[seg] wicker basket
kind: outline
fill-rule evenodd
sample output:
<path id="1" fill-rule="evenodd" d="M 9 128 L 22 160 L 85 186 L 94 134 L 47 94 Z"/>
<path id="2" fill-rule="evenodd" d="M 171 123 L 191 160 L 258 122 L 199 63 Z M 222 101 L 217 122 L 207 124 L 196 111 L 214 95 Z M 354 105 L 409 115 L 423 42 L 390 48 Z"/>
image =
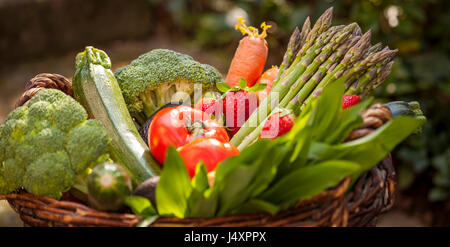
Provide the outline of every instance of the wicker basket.
<path id="1" fill-rule="evenodd" d="M 307 200 L 301 200 L 293 208 L 274 215 L 266 214 L 255 214 L 239 215 L 211 218 L 159 218 L 150 226 L 213 226 L 230 227 L 253 226 L 374 226 L 379 215 L 387 211 L 393 206 L 395 186 L 395 174 L 390 155 L 376 166 L 361 176 L 349 191 L 350 178 L 346 178 L 337 185 Z M 111 213 L 101 212 L 77 202 L 51 199 L 47 197 L 35 196 L 24 191 L 5 195 L 0 195 L 0 199 L 6 199 L 14 210 L 18 213 L 26 225 L 33 226 L 113 226 L 117 227 L 136 226 L 142 218 L 129 213 Z M 47 87 L 58 88 L 72 96 L 70 81 L 59 75 L 49 74 L 41 74 L 31 80 L 17 105 L 21 105 L 34 95 L 35 88 Z M 376 104 L 363 113 L 364 125 L 351 133 L 348 140 L 359 138 L 373 131 L 391 118 L 390 111 L 383 105 Z M 47 82 L 56 87 L 48 86 Z"/>

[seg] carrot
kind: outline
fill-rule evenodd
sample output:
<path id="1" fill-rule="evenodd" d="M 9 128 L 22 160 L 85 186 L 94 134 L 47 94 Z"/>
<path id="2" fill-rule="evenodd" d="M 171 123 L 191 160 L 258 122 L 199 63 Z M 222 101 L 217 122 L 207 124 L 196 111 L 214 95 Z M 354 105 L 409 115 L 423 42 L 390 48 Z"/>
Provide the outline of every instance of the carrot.
<path id="1" fill-rule="evenodd" d="M 231 86 L 237 86 L 240 79 L 243 78 L 249 87 L 253 86 L 262 73 L 267 58 L 268 50 L 268 46 L 265 38 L 267 35 L 266 30 L 272 26 L 264 24 L 264 22 L 260 25 L 263 30 L 261 34 L 258 33 L 258 29 L 253 27 L 247 27 L 244 22 L 242 17 L 239 17 L 236 29 L 239 29 L 243 35 L 248 35 L 241 39 L 233 57 L 226 79 L 226 82 Z"/>
<path id="2" fill-rule="evenodd" d="M 267 85 L 265 89 L 261 91 L 257 92 L 260 102 L 265 98 L 267 97 L 271 90 L 273 85 L 273 82 L 276 78 L 278 74 L 279 70 L 280 69 L 276 66 L 271 66 L 273 67 L 269 69 L 264 72 L 259 78 L 255 84 L 264 83 Z"/>

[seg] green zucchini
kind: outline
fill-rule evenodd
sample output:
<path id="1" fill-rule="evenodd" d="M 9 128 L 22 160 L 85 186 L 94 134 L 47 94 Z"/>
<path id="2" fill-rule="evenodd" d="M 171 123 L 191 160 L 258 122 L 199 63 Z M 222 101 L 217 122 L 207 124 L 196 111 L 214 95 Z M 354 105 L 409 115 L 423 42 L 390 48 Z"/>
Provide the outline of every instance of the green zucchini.
<path id="1" fill-rule="evenodd" d="M 87 178 L 88 198 L 89 204 L 95 208 L 102 211 L 117 211 L 123 207 L 123 202 L 125 197 L 131 195 L 131 180 L 129 175 L 124 168 L 119 165 L 112 163 L 103 163 L 94 167 L 94 168 Z"/>
<path id="2" fill-rule="evenodd" d="M 111 146 L 111 155 L 114 161 L 121 163 L 129 172 L 132 178 L 133 182 L 137 185 L 154 176 L 160 175 L 160 166 L 153 158 L 148 147 L 140 136 L 128 110 L 119 86 L 115 77 L 111 69 L 111 63 L 109 58 L 106 53 L 98 49 L 88 46 L 85 51 L 78 54 L 76 58 L 76 67 L 72 84 L 75 99 L 79 101 L 86 109 L 90 117 L 97 119 L 104 125 L 112 139 Z"/>
<path id="3" fill-rule="evenodd" d="M 398 116 L 409 116 L 414 117 L 423 121 L 426 122 L 426 118 L 423 114 L 422 109 L 421 111 L 420 104 L 416 101 L 409 102 L 401 101 L 395 101 L 384 104 L 391 110 L 393 118 L 397 117 Z M 422 127 L 419 127 L 415 132 L 416 134 L 420 134 L 422 131 Z"/>

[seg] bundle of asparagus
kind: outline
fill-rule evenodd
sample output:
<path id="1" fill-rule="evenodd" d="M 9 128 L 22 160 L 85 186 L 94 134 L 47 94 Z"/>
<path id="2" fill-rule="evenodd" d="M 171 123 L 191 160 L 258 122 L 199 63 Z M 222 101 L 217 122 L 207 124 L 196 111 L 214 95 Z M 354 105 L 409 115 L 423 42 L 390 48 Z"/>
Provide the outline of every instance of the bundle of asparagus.
<path id="1" fill-rule="evenodd" d="M 371 46 L 371 30 L 363 34 L 357 23 L 347 25 L 331 26 L 333 8 L 329 8 L 320 16 L 312 28 L 308 16 L 301 30 L 296 27 L 292 34 L 277 77 L 273 84 L 270 94 L 262 101 L 257 109 L 234 136 L 230 142 L 241 150 L 256 140 L 259 136 L 266 120 L 272 113 L 284 108 L 296 111 L 300 110 L 325 87 L 334 82 L 341 80 L 347 84 L 347 94 L 357 94 L 365 96 L 382 84 L 391 71 L 393 64 L 393 58 L 398 50 L 391 50 L 387 47 L 383 48 L 380 43 Z"/>

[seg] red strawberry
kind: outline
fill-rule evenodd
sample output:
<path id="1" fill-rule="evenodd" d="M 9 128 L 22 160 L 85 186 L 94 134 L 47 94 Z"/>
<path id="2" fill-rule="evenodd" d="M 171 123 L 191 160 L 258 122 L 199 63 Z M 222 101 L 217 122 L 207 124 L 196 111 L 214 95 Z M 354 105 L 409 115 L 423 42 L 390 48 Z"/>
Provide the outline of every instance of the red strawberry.
<path id="1" fill-rule="evenodd" d="M 228 91 L 223 99 L 223 110 L 225 118 L 224 125 L 229 130 L 228 133 L 231 137 L 236 133 L 249 117 L 258 106 L 259 102 L 257 97 L 255 93 L 250 93 L 244 90 L 238 91 Z"/>
<path id="2" fill-rule="evenodd" d="M 294 116 L 291 114 L 282 115 L 281 111 L 276 113 L 272 114 L 266 121 L 259 138 L 263 138 L 274 139 L 285 134 L 293 127 L 294 123 Z"/>
<path id="3" fill-rule="evenodd" d="M 210 115 L 215 115 L 217 119 L 220 117 L 221 111 L 221 107 L 220 103 L 217 99 L 213 98 L 203 98 L 196 104 L 195 108 L 200 110 Z"/>
<path id="4" fill-rule="evenodd" d="M 342 101 L 342 108 L 345 109 L 354 105 L 358 104 L 360 101 L 360 97 L 357 95 L 344 95 Z"/>

